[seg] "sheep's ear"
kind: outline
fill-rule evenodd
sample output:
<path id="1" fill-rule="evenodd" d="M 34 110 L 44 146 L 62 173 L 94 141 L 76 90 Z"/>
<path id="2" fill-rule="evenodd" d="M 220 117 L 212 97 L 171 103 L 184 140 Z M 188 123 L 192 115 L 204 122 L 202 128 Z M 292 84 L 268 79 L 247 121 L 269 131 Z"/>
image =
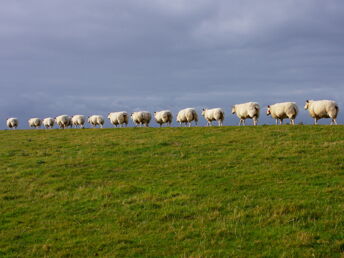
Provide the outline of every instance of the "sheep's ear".
<path id="1" fill-rule="evenodd" d="M 306 103 L 309 103 L 309 100 L 306 100 Z"/>
<path id="2" fill-rule="evenodd" d="M 266 106 L 269 108 L 270 108 L 270 105 Z"/>

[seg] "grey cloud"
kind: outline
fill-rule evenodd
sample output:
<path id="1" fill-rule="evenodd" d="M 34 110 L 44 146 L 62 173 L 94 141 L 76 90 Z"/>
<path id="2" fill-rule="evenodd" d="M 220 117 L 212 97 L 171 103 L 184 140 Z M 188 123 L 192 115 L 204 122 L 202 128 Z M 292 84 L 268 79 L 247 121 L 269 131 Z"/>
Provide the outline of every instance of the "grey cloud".
<path id="1" fill-rule="evenodd" d="M 6 1 L 0 10 L 0 85 L 1 89 L 0 118 L 1 122 L 8 116 L 16 116 L 24 120 L 31 116 L 45 116 L 66 113 L 105 114 L 116 109 L 131 111 L 142 109 L 153 111 L 166 108 L 176 111 L 180 108 L 189 106 L 200 107 L 220 106 L 228 109 L 232 104 L 243 101 L 258 101 L 263 105 L 286 100 L 296 101 L 302 106 L 305 99 L 311 98 L 316 99 L 326 98 L 338 100 L 343 110 L 344 33 L 342 29 L 344 22 L 344 4 L 341 0 L 271 1 L 258 2 L 244 1 L 177 0 L 173 1 L 154 0 L 140 1 L 114 1 L 68 0 L 50 1 L 27 0 L 27 1 Z M 306 113 L 302 112 L 300 120 L 311 122 Z M 234 117 L 228 116 L 226 124 L 236 124 Z M 263 118 L 267 124 L 273 121 Z"/>

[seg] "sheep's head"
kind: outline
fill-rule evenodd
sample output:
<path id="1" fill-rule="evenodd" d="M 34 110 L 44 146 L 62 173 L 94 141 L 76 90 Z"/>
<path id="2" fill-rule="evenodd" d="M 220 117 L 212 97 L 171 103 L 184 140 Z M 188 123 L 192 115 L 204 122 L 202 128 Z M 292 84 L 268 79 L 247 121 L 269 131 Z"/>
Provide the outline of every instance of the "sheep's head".
<path id="1" fill-rule="evenodd" d="M 309 99 L 308 101 L 307 99 L 304 107 L 305 110 L 309 109 L 310 103 Z"/>
<path id="2" fill-rule="evenodd" d="M 204 116 L 205 116 L 205 113 L 206 109 L 204 108 L 203 107 L 201 115 Z"/>
<path id="3" fill-rule="evenodd" d="M 236 109 L 235 105 L 233 106 L 232 106 L 231 110 L 232 114 L 235 114 L 236 113 Z"/>
<path id="4" fill-rule="evenodd" d="M 267 107 L 267 114 L 266 112 L 267 116 L 271 115 L 271 107 L 269 104 Z"/>

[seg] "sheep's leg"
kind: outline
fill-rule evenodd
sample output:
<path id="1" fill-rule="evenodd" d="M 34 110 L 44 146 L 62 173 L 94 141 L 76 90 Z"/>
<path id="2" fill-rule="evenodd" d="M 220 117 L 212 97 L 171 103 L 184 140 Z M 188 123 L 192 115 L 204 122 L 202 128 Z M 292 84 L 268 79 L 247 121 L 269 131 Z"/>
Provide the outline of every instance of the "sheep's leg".
<path id="1" fill-rule="evenodd" d="M 245 126 L 246 125 L 245 120 L 244 118 L 243 120 L 243 126 Z"/>
<path id="2" fill-rule="evenodd" d="M 335 117 L 333 120 L 334 125 L 337 125 L 337 122 Z"/>
<path id="3" fill-rule="evenodd" d="M 318 119 L 316 117 L 314 120 L 314 124 L 317 125 L 318 123 Z"/>

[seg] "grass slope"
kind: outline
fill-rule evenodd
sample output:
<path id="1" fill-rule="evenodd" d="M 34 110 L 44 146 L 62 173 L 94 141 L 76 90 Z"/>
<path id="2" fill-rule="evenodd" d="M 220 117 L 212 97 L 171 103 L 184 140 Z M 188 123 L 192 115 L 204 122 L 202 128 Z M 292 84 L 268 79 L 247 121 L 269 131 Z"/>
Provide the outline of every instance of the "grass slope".
<path id="1" fill-rule="evenodd" d="M 342 256 L 344 248 L 344 126 L 259 126 L 255 127 L 189 128 L 141 128 L 113 129 L 0 131 L 0 256 L 121 256 L 314 256 Z"/>

